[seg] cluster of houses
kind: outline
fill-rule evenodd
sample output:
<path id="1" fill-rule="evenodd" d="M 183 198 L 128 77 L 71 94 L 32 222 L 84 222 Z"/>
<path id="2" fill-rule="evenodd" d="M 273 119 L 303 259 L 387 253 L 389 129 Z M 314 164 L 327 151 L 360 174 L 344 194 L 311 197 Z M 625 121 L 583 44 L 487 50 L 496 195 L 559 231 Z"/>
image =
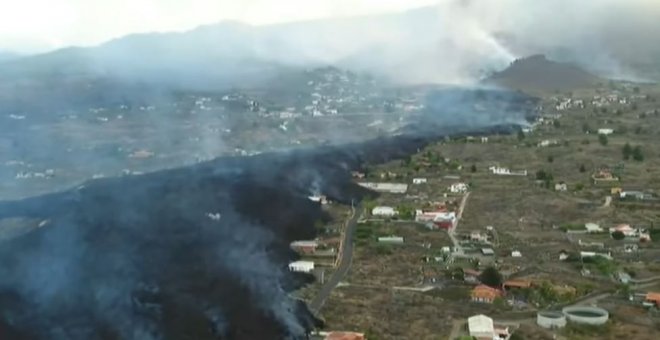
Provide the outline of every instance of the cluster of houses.
<path id="1" fill-rule="evenodd" d="M 562 98 L 560 99 L 556 99 L 557 101 L 555 108 L 558 111 L 562 111 L 567 110 L 573 108 L 583 109 L 585 107 L 584 102 L 584 101 L 580 99 L 566 98 Z"/>
<path id="2" fill-rule="evenodd" d="M 513 171 L 507 168 L 498 166 L 493 166 L 489 167 L 489 171 L 495 175 L 516 176 L 527 176 L 527 170 L 515 171 Z"/>
<path id="3" fill-rule="evenodd" d="M 53 169 L 49 169 L 43 172 L 24 172 L 26 171 L 19 172 L 15 175 L 15 179 L 25 179 L 38 178 L 47 179 L 51 178 L 55 176 L 55 172 Z"/>
<path id="4" fill-rule="evenodd" d="M 628 99 L 624 97 L 620 97 L 619 95 L 615 94 L 610 94 L 605 96 L 597 95 L 592 98 L 591 104 L 596 107 L 603 107 L 608 106 L 612 104 L 626 104 L 630 101 Z"/>
<path id="5" fill-rule="evenodd" d="M 651 241 L 651 237 L 649 232 L 642 228 L 637 228 L 633 227 L 629 224 L 620 224 L 615 226 L 608 229 L 609 233 L 613 234 L 617 232 L 621 233 L 628 239 L 633 239 L 638 240 L 641 242 L 646 242 Z M 584 227 L 585 227 L 584 232 L 592 234 L 600 233 L 604 233 L 606 231 L 601 226 L 595 223 L 586 223 Z"/>

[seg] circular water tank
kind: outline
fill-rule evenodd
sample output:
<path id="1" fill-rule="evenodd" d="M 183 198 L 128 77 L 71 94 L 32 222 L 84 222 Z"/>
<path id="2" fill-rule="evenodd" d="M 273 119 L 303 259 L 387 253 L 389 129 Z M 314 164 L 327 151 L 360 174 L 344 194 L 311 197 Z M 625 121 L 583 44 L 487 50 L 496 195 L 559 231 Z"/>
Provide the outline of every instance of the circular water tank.
<path id="1" fill-rule="evenodd" d="M 551 329 L 561 328 L 565 327 L 567 323 L 566 316 L 562 312 L 558 311 L 548 311 L 544 312 L 539 312 L 537 315 L 537 324 L 541 327 Z"/>
<path id="2" fill-rule="evenodd" d="M 584 306 L 571 306 L 563 309 L 563 312 L 568 320 L 579 324 L 596 325 L 602 325 L 606 323 L 609 318 L 609 314 L 607 310 L 600 308 L 596 307 Z"/>

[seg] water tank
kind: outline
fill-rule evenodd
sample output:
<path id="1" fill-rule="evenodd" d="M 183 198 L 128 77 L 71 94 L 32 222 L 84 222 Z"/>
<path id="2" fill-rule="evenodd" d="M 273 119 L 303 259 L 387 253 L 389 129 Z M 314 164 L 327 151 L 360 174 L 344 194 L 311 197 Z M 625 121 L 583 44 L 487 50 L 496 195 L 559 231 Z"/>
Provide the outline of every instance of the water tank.
<path id="1" fill-rule="evenodd" d="M 609 318 L 609 314 L 607 310 L 600 308 L 596 307 L 584 306 L 570 306 L 572 307 L 567 307 L 562 310 L 566 317 L 568 321 L 580 324 L 595 325 L 602 325 L 606 323 Z"/>
<path id="2" fill-rule="evenodd" d="M 537 322 L 538 326 L 545 328 L 552 329 L 562 328 L 566 326 L 567 322 L 566 317 L 562 312 L 558 311 L 546 311 L 544 312 L 539 312 L 537 315 Z"/>

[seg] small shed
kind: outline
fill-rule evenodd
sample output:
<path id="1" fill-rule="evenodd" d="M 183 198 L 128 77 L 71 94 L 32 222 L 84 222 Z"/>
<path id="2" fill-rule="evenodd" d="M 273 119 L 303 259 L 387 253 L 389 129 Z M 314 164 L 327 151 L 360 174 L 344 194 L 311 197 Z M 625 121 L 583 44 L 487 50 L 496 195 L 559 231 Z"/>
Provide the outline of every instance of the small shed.
<path id="1" fill-rule="evenodd" d="M 388 236 L 384 237 L 380 237 L 378 238 L 378 242 L 383 243 L 402 244 L 404 243 L 404 239 L 403 237 L 395 236 Z"/>
<path id="2" fill-rule="evenodd" d="M 488 256 L 494 256 L 495 254 L 494 250 L 491 248 L 482 248 L 481 251 L 483 255 Z"/>

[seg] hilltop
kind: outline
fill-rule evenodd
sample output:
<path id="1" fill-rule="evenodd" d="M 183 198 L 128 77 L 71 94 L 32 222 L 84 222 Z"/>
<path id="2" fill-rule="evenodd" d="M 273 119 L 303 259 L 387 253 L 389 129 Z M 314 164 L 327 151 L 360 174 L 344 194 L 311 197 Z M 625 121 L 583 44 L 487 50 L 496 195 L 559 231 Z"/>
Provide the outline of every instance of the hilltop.
<path id="1" fill-rule="evenodd" d="M 511 63 L 507 68 L 488 77 L 485 81 L 487 83 L 532 93 L 557 90 L 570 90 L 587 87 L 596 84 L 602 79 L 588 72 L 573 64 L 556 62 L 548 59 L 543 55 L 534 55 L 529 57 L 518 59 Z"/>

